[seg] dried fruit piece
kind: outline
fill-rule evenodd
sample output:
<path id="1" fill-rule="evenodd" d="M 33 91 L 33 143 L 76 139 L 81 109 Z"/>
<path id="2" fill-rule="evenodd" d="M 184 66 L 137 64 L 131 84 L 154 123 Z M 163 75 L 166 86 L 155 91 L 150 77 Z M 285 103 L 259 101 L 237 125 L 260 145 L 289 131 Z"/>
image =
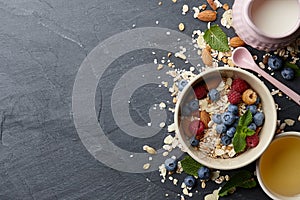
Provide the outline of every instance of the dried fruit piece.
<path id="1" fill-rule="evenodd" d="M 248 105 L 252 105 L 252 104 L 256 103 L 257 97 L 257 96 L 256 92 L 251 89 L 247 89 L 242 95 L 242 99 L 244 102 L 245 103 Z"/>
<path id="2" fill-rule="evenodd" d="M 207 2 L 213 10 L 217 10 L 217 7 L 214 1 L 215 0 L 207 0 Z"/>
<path id="3" fill-rule="evenodd" d="M 235 48 L 238 47 L 246 45 L 245 44 L 245 43 L 240 37 L 236 36 L 236 37 L 231 38 L 229 42 L 230 46 Z"/>
<path id="4" fill-rule="evenodd" d="M 217 13 L 215 11 L 209 10 L 205 10 L 199 13 L 197 18 L 202 21 L 207 22 L 211 22 L 215 21 L 217 17 Z"/>

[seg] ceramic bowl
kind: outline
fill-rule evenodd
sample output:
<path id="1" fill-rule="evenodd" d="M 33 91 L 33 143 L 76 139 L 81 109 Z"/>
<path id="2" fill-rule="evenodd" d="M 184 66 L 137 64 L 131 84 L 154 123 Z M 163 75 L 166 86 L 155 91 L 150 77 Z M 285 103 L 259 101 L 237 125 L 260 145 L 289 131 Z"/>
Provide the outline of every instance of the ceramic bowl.
<path id="1" fill-rule="evenodd" d="M 270 197 L 275 200 L 299 200 L 300 198 L 300 194 L 296 196 L 283 196 L 275 193 L 268 189 L 264 183 L 262 179 L 262 176 L 260 170 L 260 160 L 262 159 L 259 159 L 256 164 L 256 172 L 258 180 L 259 183 L 262 188 L 266 194 Z M 274 140 L 276 140 L 276 139 L 288 136 L 292 136 L 299 137 L 300 139 L 300 132 L 289 131 L 289 132 L 280 133 L 280 134 L 276 136 Z M 272 141 L 270 145 L 272 145 Z M 267 149 L 266 152 L 264 153 L 267 153 Z M 298 159 L 297 157 L 296 159 Z"/>
<path id="2" fill-rule="evenodd" d="M 198 162 L 208 167 L 223 170 L 228 170 L 240 168 L 256 160 L 264 151 L 268 146 L 272 140 L 276 129 L 277 114 L 273 98 L 269 90 L 261 80 L 251 73 L 245 70 L 239 68 L 225 67 L 220 67 L 218 68 L 214 68 L 201 73 L 188 83 L 180 94 L 176 105 L 174 119 L 176 129 L 175 130 L 180 142 L 189 155 Z M 193 93 L 193 87 L 198 83 L 205 81 L 205 82 L 225 77 L 229 77 L 234 78 L 238 77 L 247 81 L 252 89 L 254 89 L 260 97 L 264 114 L 265 114 L 265 121 L 260 133 L 259 144 L 254 148 L 252 148 L 232 158 L 223 159 L 219 158 L 212 158 L 205 153 L 192 147 L 190 144 L 191 135 L 189 137 L 184 128 L 186 126 L 184 120 L 185 119 L 182 114 L 182 107 L 190 96 L 191 92 Z"/>

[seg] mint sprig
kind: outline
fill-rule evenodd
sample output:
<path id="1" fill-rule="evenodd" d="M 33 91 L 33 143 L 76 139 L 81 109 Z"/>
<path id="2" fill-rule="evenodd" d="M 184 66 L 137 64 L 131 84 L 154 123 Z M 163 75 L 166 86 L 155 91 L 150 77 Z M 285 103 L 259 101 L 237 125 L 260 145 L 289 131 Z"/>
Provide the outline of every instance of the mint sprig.
<path id="1" fill-rule="evenodd" d="M 251 136 L 255 134 L 255 131 L 248 128 L 248 126 L 252 121 L 252 114 L 249 109 L 244 114 L 239 120 L 235 135 L 234 135 L 232 143 L 233 143 L 234 149 L 236 153 L 239 153 L 245 150 L 246 146 L 246 138 L 247 136 Z"/>
<path id="2" fill-rule="evenodd" d="M 238 172 L 230 178 L 230 180 L 223 186 L 219 192 L 219 196 L 225 196 L 231 193 L 236 190 L 237 187 L 246 188 L 252 188 L 256 186 L 257 184 L 252 175 L 249 171 L 245 170 L 243 170 Z"/>
<path id="3" fill-rule="evenodd" d="M 211 48 L 222 52 L 225 52 L 230 50 L 228 43 L 227 35 L 226 35 L 218 25 L 214 25 L 209 28 L 210 29 L 205 30 L 204 35 L 203 37 L 206 42 L 207 43 L 209 44 Z"/>
<path id="4" fill-rule="evenodd" d="M 199 168 L 203 166 L 204 165 L 202 165 L 196 161 L 191 157 L 189 156 L 185 156 L 183 160 L 181 160 L 181 165 L 183 169 L 183 171 L 187 174 L 198 177 L 198 172 Z"/>

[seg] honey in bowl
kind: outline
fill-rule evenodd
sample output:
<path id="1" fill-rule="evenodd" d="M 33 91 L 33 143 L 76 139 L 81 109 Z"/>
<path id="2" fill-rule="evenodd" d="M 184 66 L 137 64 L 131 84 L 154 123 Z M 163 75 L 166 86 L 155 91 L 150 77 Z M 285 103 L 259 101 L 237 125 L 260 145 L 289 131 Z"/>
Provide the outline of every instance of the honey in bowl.
<path id="1" fill-rule="evenodd" d="M 263 154 L 260 159 L 259 166 L 260 174 L 262 181 L 266 188 L 273 193 L 280 195 L 289 197 L 296 196 L 300 194 L 300 161 L 299 157 L 300 151 L 300 137 L 296 136 L 285 136 L 283 137 L 279 137 L 274 140 Z"/>

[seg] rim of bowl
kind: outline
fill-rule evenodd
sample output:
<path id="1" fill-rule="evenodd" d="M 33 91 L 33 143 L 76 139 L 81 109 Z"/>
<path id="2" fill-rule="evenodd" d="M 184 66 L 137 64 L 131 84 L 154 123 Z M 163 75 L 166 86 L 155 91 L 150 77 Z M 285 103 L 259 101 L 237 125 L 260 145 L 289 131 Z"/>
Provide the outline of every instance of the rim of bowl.
<path id="1" fill-rule="evenodd" d="M 210 168 L 218 169 L 223 170 L 230 170 L 240 168 L 245 166 L 253 162 L 258 159 L 263 152 L 264 152 L 271 142 L 274 136 L 276 128 L 277 115 L 274 100 L 269 90 L 263 82 L 257 77 L 253 74 L 245 70 L 239 68 L 225 67 L 219 67 L 217 68 L 209 69 L 196 76 L 193 80 L 189 82 L 187 86 L 183 89 L 182 94 L 179 98 L 176 104 L 174 118 L 175 127 L 175 131 L 178 136 L 180 142 L 187 151 L 186 152 L 194 159 L 198 162 Z M 263 91 L 266 91 L 267 95 L 268 96 L 264 96 L 264 100 L 266 97 L 270 107 L 274 108 L 272 110 L 273 126 L 268 129 L 267 131 L 272 133 L 266 140 L 264 144 L 258 149 L 254 148 L 250 149 L 238 156 L 231 158 L 226 159 L 222 159 L 208 158 L 210 160 L 214 162 L 221 162 L 215 165 L 202 159 L 202 160 L 191 151 L 190 147 L 186 145 L 185 140 L 180 133 L 179 124 L 178 125 L 179 119 L 179 111 L 180 105 L 183 100 L 186 93 L 189 89 L 198 79 L 202 77 L 218 71 L 224 71 L 240 73 L 252 78 L 257 83 L 262 87 Z M 250 158 L 242 163 L 238 162 L 239 157 L 243 154 L 253 152 L 253 151 L 257 153 L 248 157 Z M 224 161 L 228 163 L 228 165 L 224 165 Z M 230 161 L 235 161 L 233 162 L 230 163 Z"/>
<path id="2" fill-rule="evenodd" d="M 286 197 L 276 194 L 272 193 L 271 191 L 267 189 L 263 182 L 261 178 L 260 173 L 259 167 L 260 159 L 258 159 L 256 163 L 256 173 L 259 184 L 265 193 L 271 198 L 275 200 L 295 200 L 299 199 L 299 195 L 298 195 L 294 197 Z M 284 132 L 277 135 L 276 135 L 274 139 L 275 139 L 287 136 L 295 136 L 300 137 L 300 132 L 292 131 L 287 131 L 289 132 Z"/>

